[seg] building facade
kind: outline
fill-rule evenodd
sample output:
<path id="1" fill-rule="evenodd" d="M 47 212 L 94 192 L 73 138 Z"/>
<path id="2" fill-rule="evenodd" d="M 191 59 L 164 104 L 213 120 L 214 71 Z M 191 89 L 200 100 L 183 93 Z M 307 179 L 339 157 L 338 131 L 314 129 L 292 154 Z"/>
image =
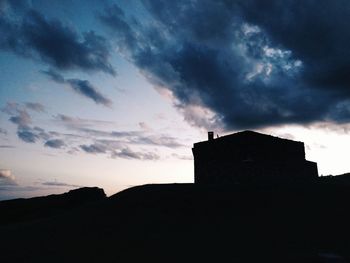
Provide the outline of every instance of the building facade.
<path id="1" fill-rule="evenodd" d="M 310 180 L 318 177 L 317 163 L 305 160 L 305 156 L 304 143 L 280 138 L 251 131 L 244 131 L 214 139 L 213 131 L 208 133 L 208 141 L 195 143 L 192 150 L 194 158 L 195 178 L 195 183 L 202 184 L 214 184 L 229 183 L 252 182 L 273 180 L 276 181 L 281 180 L 285 181 Z"/>

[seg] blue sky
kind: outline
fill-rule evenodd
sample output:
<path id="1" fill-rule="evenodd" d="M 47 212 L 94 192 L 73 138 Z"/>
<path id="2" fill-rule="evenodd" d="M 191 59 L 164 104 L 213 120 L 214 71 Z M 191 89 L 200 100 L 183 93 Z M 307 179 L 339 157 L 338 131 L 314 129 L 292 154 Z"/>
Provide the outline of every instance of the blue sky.
<path id="1" fill-rule="evenodd" d="M 320 174 L 341 174 L 350 170 L 346 157 L 350 142 L 348 138 L 350 112 L 348 91 L 350 80 L 346 73 L 350 58 L 348 47 L 350 35 L 347 29 L 350 7 L 348 1 L 283 1 L 270 1 L 264 4 L 258 1 L 167 1 L 155 0 L 133 1 L 43 1 L 16 1 L 0 0 L 0 128 L 0 199 L 58 193 L 80 186 L 100 186 L 110 195 L 130 186 L 149 183 L 193 182 L 192 143 L 205 139 L 208 129 L 224 134 L 244 129 L 252 129 L 282 137 L 306 142 L 307 158 L 318 162 Z"/>

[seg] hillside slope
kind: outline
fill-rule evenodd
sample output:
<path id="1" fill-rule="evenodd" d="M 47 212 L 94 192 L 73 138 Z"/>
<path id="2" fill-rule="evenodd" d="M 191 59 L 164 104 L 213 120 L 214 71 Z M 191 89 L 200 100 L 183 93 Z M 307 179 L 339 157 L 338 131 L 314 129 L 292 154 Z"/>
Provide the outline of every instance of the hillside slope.
<path id="1" fill-rule="evenodd" d="M 0 262 L 129 262 L 150 261 L 183 262 L 214 262 L 347 262 L 350 257 L 350 212 L 349 208 L 350 188 L 341 184 L 331 184 L 320 181 L 303 185 L 272 185 L 200 186 L 189 184 L 148 185 L 131 188 L 115 195 L 66 212 L 38 220 L 4 224 L 0 228 L 2 253 L 0 255 Z"/>

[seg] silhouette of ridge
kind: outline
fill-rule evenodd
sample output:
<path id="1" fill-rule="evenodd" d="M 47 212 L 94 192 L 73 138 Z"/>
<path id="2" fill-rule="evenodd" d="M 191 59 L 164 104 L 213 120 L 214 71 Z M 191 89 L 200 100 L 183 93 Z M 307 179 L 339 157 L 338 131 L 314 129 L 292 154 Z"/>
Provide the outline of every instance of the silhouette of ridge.
<path id="1" fill-rule="evenodd" d="M 340 183 L 330 184 L 320 176 L 317 181 L 291 184 L 265 185 L 260 184 L 222 185 L 182 184 L 147 185 L 130 188 L 108 198 L 101 198 L 97 201 L 56 214 L 52 216 L 24 222 L 0 225 L 1 240 L 6 240 L 2 246 L 1 262 L 48 262 L 83 262 L 135 262 L 148 260 L 174 262 L 192 261 L 199 262 L 232 260 L 234 262 L 347 262 L 350 257 L 350 246 L 348 240 L 350 235 L 348 203 L 350 199 L 350 186 L 345 186 Z M 328 260 L 327 256 L 334 257 L 337 261 Z"/>
<path id="2" fill-rule="evenodd" d="M 96 202 L 105 199 L 106 197 L 103 189 L 96 187 L 85 187 L 72 190 L 66 193 L 25 199 L 17 199 L 2 201 L 0 201 L 0 224 L 11 223 L 35 220 L 53 216 L 82 206 L 92 202 Z"/>

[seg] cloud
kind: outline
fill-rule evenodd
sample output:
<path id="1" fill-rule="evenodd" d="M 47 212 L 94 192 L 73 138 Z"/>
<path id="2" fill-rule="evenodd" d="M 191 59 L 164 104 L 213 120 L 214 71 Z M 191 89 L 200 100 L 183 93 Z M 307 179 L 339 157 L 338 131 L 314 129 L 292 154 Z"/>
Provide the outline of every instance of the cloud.
<path id="1" fill-rule="evenodd" d="M 48 140 L 52 137 L 51 133 L 46 132 L 43 128 L 38 127 L 22 126 L 18 126 L 17 131 L 17 136 L 23 141 L 29 143 L 34 143 L 38 141 L 39 140 Z"/>
<path id="2" fill-rule="evenodd" d="M 97 91 L 96 88 L 88 81 L 87 80 L 71 79 L 67 80 L 67 81 L 73 90 L 82 95 L 91 99 L 97 104 L 102 104 L 105 106 L 111 106 L 112 102 L 107 98 Z"/>
<path id="3" fill-rule="evenodd" d="M 22 11 L 27 9 L 30 8 L 30 1 L 26 0 L 0 0 L 0 13 L 2 12 L 5 14 L 10 10 L 12 9 L 17 11 Z"/>
<path id="4" fill-rule="evenodd" d="M 31 117 L 28 113 L 27 111 L 19 109 L 16 116 L 12 116 L 8 119 L 13 123 L 19 126 L 20 127 L 25 127 L 32 123 Z"/>
<path id="5" fill-rule="evenodd" d="M 94 154 L 104 154 L 108 153 L 109 154 L 114 153 L 115 150 L 123 147 L 124 144 L 122 142 L 114 140 L 104 139 L 97 139 L 99 140 L 95 140 L 95 142 L 91 144 L 88 144 L 80 145 L 80 150 L 81 148 L 84 152 Z"/>
<path id="6" fill-rule="evenodd" d="M 23 141 L 29 143 L 34 143 L 39 139 L 43 132 L 42 130 L 37 130 L 40 128 L 31 128 L 30 125 L 32 121 L 30 114 L 26 111 L 26 109 L 19 104 L 14 102 L 7 102 L 6 106 L 1 111 L 9 115 L 10 115 L 9 121 L 16 125 L 17 125 L 17 136 Z M 38 134 L 36 133 L 40 133 L 40 135 Z"/>
<path id="7" fill-rule="evenodd" d="M 15 178 L 12 174 L 11 170 L 5 169 L 0 169 L 0 186 L 8 186 L 17 185 Z"/>
<path id="8" fill-rule="evenodd" d="M 119 131 L 111 130 L 102 130 L 91 128 L 92 127 L 96 127 L 98 125 L 109 125 L 114 123 L 102 121 L 83 119 L 69 116 L 61 114 L 55 116 L 55 120 L 60 122 L 69 129 L 79 132 L 81 134 L 85 134 L 100 142 L 108 144 L 112 142 L 122 144 L 149 145 L 158 146 L 162 146 L 172 148 L 183 147 L 184 145 L 177 140 L 177 138 L 168 135 L 162 134 L 156 134 L 143 122 L 139 123 L 139 125 L 144 131 L 134 130 Z M 114 140 L 106 140 L 106 138 L 112 139 Z"/>
<path id="9" fill-rule="evenodd" d="M 151 151 L 130 149 L 129 145 L 133 148 L 139 148 L 142 146 L 148 147 L 152 146 L 161 147 L 176 148 L 185 146 L 176 138 L 165 134 L 158 134 L 146 127 L 144 123 L 139 125 L 144 130 L 121 130 L 123 131 L 94 128 L 100 126 L 106 129 L 106 126 L 115 125 L 114 122 L 90 119 L 86 119 L 60 114 L 53 117 L 54 122 L 64 126 L 65 128 L 74 131 L 71 133 L 65 133 L 53 131 L 48 131 L 40 127 L 32 125 L 32 118 L 26 110 L 27 105 L 21 105 L 17 103 L 6 103 L 8 104 L 1 110 L 10 115 L 10 121 L 17 125 L 17 134 L 18 138 L 27 143 L 32 143 L 43 142 L 44 146 L 56 149 L 66 149 L 68 153 L 72 153 L 83 152 L 93 154 L 107 154 L 116 158 L 132 158 L 142 160 L 154 160 L 159 159 L 159 156 Z"/>
<path id="10" fill-rule="evenodd" d="M 7 135 L 7 130 L 6 130 L 2 128 L 0 128 L 0 135 Z"/>
<path id="11" fill-rule="evenodd" d="M 22 140 L 25 142 L 30 143 L 35 143 L 39 137 L 39 136 L 30 130 L 28 129 L 19 129 L 17 132 L 17 136 Z"/>
<path id="12" fill-rule="evenodd" d="M 136 151 L 127 146 L 124 142 L 112 140 L 97 140 L 95 143 L 87 145 L 80 145 L 80 149 L 87 153 L 92 154 L 109 154 L 113 158 L 131 159 L 140 160 L 159 160 L 160 156 L 154 152 L 143 150 Z"/>
<path id="13" fill-rule="evenodd" d="M 181 155 L 174 153 L 170 155 L 172 156 L 172 157 L 180 160 L 193 161 L 193 157 L 190 155 Z"/>
<path id="14" fill-rule="evenodd" d="M 72 28 L 64 25 L 57 19 L 49 20 L 41 14 L 33 10 L 27 10 L 23 16 L 18 14 L 14 17 L 9 14 L 1 16 L 0 21 L 0 30 L 2 33 L 2 37 L 0 41 L 0 49 L 13 52 L 18 55 L 25 57 L 43 61 L 56 68 L 62 70 L 66 70 L 77 69 L 87 71 L 102 71 L 114 76 L 117 73 L 109 62 L 110 50 L 106 39 L 98 35 L 93 31 L 86 32 L 80 35 Z"/>
<path id="15" fill-rule="evenodd" d="M 101 144 L 93 144 L 89 145 L 80 145 L 80 148 L 87 153 L 97 154 L 98 153 L 106 153 L 108 149 L 105 145 Z"/>
<path id="16" fill-rule="evenodd" d="M 12 101 L 8 101 L 5 106 L 1 109 L 1 111 L 9 115 L 14 115 L 18 113 L 18 108 L 19 110 L 20 106 L 18 103 Z"/>
<path id="17" fill-rule="evenodd" d="M 16 125 L 17 125 L 17 134 L 18 138 L 27 143 L 34 143 L 40 140 L 48 140 L 51 136 L 51 134 L 47 133 L 44 129 L 36 126 L 32 127 L 32 120 L 31 115 L 27 112 L 26 107 L 28 108 L 28 106 L 26 103 L 24 106 L 14 102 L 7 102 L 6 106 L 0 110 L 10 116 L 9 121 Z M 32 110 L 41 112 L 42 106 L 43 105 L 34 103 L 30 107 L 34 108 Z"/>
<path id="18" fill-rule="evenodd" d="M 239 129 L 265 127 L 286 124 L 306 124 L 331 121 L 339 123 L 349 122 L 350 118 L 350 94 L 348 90 L 350 83 L 349 71 L 350 53 L 348 46 L 350 35 L 347 23 L 350 12 L 350 1 L 305 0 L 302 5 L 296 1 L 288 0 L 281 3 L 275 0 L 263 4 L 258 0 L 240 1 L 212 1 L 206 0 L 194 2 L 184 1 L 144 0 L 143 4 L 147 12 L 147 19 L 126 16 L 121 8 L 115 5 L 99 16 L 100 20 L 113 34 L 119 49 L 157 88 L 170 91 L 174 104 L 184 115 L 186 120 L 193 125 L 210 128 L 221 126 L 227 129 Z"/>
<path id="19" fill-rule="evenodd" d="M 26 102 L 25 104 L 26 108 L 27 108 L 33 111 L 41 113 L 39 112 L 45 112 L 45 106 L 40 103 Z"/>
<path id="20" fill-rule="evenodd" d="M 47 147 L 58 149 L 59 149 L 65 146 L 65 144 L 63 140 L 57 139 L 53 139 L 46 141 L 44 145 Z"/>
<path id="21" fill-rule="evenodd" d="M 0 148 L 7 149 L 5 148 L 9 149 L 14 148 L 16 147 L 12 145 L 0 145 Z"/>
<path id="22" fill-rule="evenodd" d="M 47 75 L 54 81 L 58 83 L 67 84 L 72 90 L 81 95 L 92 100 L 97 104 L 101 104 L 105 106 L 109 107 L 112 105 L 112 101 L 110 100 L 99 92 L 96 87 L 93 86 L 90 82 L 86 80 L 74 79 L 64 79 L 59 73 L 52 70 L 47 70 L 49 71 L 42 71 L 43 73 Z"/>
<path id="23" fill-rule="evenodd" d="M 55 186 L 62 187 L 70 187 L 74 188 L 83 187 L 80 185 L 68 184 L 63 182 L 59 182 L 55 180 L 56 181 L 49 181 L 41 183 L 42 185 L 47 186 L 52 186 L 57 187 Z"/>
<path id="24" fill-rule="evenodd" d="M 142 145 L 146 145 L 161 146 L 171 148 L 176 148 L 185 146 L 181 143 L 174 137 L 162 134 L 150 134 L 146 132 L 138 131 L 103 131 L 94 129 L 84 128 L 80 128 L 76 127 L 77 130 L 85 133 L 96 138 L 97 137 L 101 137 L 116 138 L 120 141 L 117 142 L 124 143 Z M 108 139 L 107 142 L 111 142 Z"/>
<path id="25" fill-rule="evenodd" d="M 130 138 L 129 142 L 133 143 L 142 144 L 159 146 L 163 146 L 171 148 L 183 147 L 183 144 L 179 143 L 176 138 L 170 136 L 164 135 L 148 135 L 150 136 L 144 135 L 140 135 L 133 138 Z"/>
<path id="26" fill-rule="evenodd" d="M 134 151 L 127 147 L 123 148 L 123 149 L 116 151 L 112 154 L 112 158 L 134 159 L 139 160 L 159 160 L 160 158 L 160 156 L 152 152 L 138 152 Z"/>
<path id="27" fill-rule="evenodd" d="M 24 128 L 31 124 L 32 120 L 30 115 L 26 110 L 26 109 L 19 104 L 14 102 L 7 102 L 4 108 L 0 110 L 10 116 L 9 121 L 10 121 L 18 126 L 18 128 Z"/>
<path id="28" fill-rule="evenodd" d="M 91 127 L 111 125 L 115 123 L 113 122 L 100 120 L 90 119 L 84 119 L 77 117 L 72 117 L 67 115 L 61 114 L 59 114 L 54 117 L 54 120 L 59 122 L 63 124 L 65 126 L 70 129 L 81 129 Z"/>

